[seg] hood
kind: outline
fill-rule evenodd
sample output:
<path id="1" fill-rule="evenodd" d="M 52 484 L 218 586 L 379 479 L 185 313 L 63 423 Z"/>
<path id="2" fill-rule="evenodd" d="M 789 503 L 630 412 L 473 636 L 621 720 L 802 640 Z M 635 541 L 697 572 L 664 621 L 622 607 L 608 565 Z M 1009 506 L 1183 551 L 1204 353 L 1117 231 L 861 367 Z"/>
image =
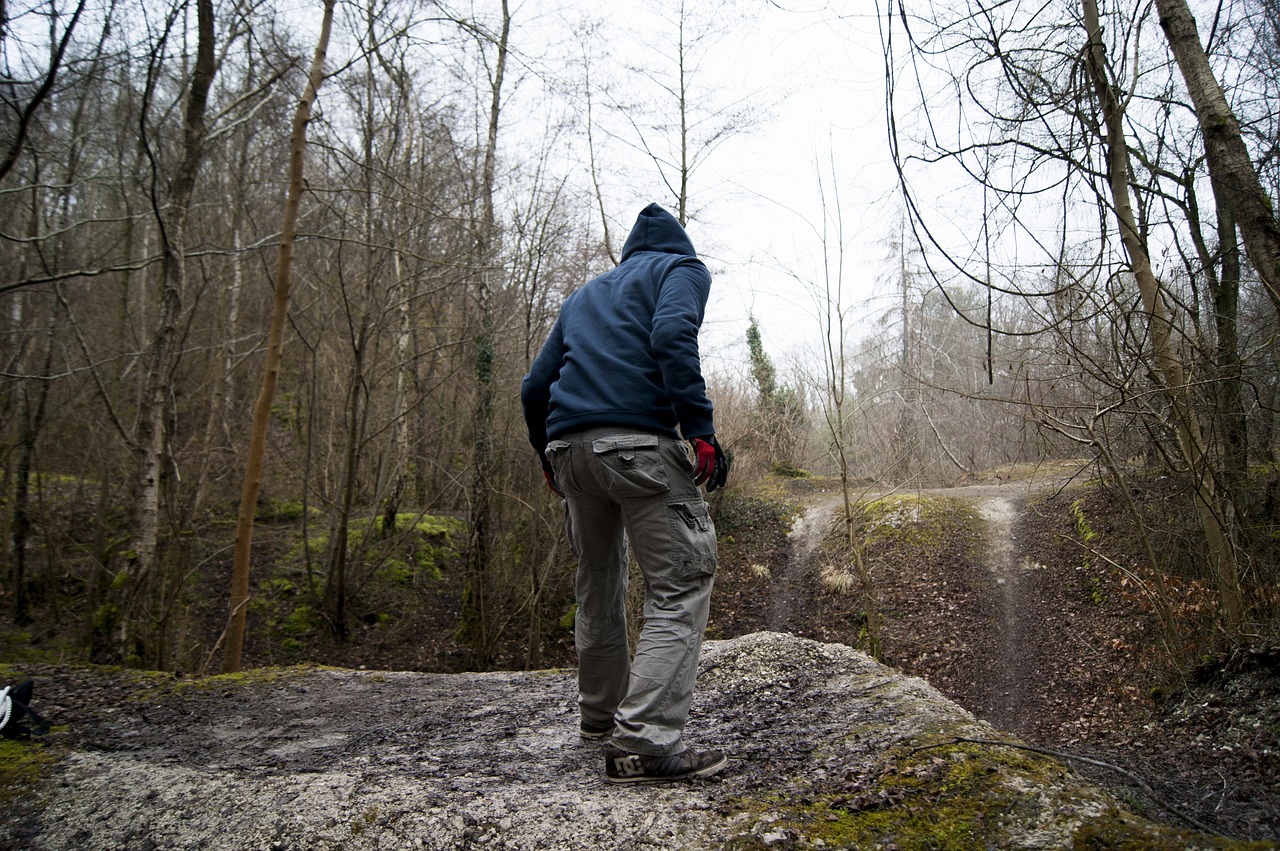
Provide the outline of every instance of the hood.
<path id="1" fill-rule="evenodd" d="M 658 204 L 654 203 L 649 205 L 641 211 L 623 246 L 621 261 L 625 261 L 636 252 L 649 251 L 697 257 L 694 246 L 677 219 Z"/>

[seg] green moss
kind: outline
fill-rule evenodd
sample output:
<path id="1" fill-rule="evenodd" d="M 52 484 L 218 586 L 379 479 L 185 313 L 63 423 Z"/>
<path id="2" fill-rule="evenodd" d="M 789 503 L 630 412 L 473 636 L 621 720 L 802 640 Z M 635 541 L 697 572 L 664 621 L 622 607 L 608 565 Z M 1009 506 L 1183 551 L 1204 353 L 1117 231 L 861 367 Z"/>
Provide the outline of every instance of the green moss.
<path id="1" fill-rule="evenodd" d="M 285 555 L 283 560 L 284 564 L 303 562 L 308 551 L 313 557 L 326 551 L 329 539 L 327 532 L 322 532 L 299 541 L 291 547 Z"/>
<path id="2" fill-rule="evenodd" d="M 1095 557 L 1092 547 L 1097 541 L 1100 536 L 1092 527 L 1087 518 L 1084 511 L 1084 498 L 1073 500 L 1070 507 L 1076 525 L 1076 532 L 1084 546 L 1084 553 L 1083 562 L 1084 574 L 1089 584 L 1089 598 L 1096 605 L 1100 605 L 1106 598 L 1101 579 L 1095 569 Z"/>
<path id="3" fill-rule="evenodd" d="M 785 530 L 791 526 L 800 509 L 799 504 L 789 499 L 780 491 L 765 495 L 733 491 L 726 494 L 718 505 L 715 517 L 717 536 L 725 544 L 739 537 L 748 539 L 752 532 L 774 528 Z"/>
<path id="4" fill-rule="evenodd" d="M 377 575 L 379 580 L 388 584 L 397 585 L 410 585 L 416 573 L 415 566 L 401 559 L 395 558 L 389 558 L 378 568 Z"/>
<path id="5" fill-rule="evenodd" d="M 1075 522 L 1077 531 L 1081 538 L 1083 543 L 1087 545 L 1092 543 L 1098 538 L 1098 533 L 1093 530 L 1084 513 L 1083 507 L 1084 499 L 1075 499 L 1071 505 L 1071 509 Z"/>
<path id="6" fill-rule="evenodd" d="M 464 530 L 464 525 L 461 520 L 457 518 L 428 515 L 421 515 L 413 513 L 402 513 L 397 515 L 396 528 L 400 532 L 410 529 L 416 534 L 428 537 L 449 536 Z M 379 532 L 383 527 L 383 518 L 379 517 L 377 521 Z"/>
<path id="7" fill-rule="evenodd" d="M 720 509 L 734 497 L 744 497 L 765 501 L 793 511 L 798 510 L 797 498 L 812 492 L 825 490 L 832 486 L 832 480 L 827 477 L 813 475 L 805 471 L 792 468 L 773 469 L 769 474 L 741 488 L 735 488 L 725 493 Z"/>
<path id="8" fill-rule="evenodd" d="M 58 759 L 57 753 L 39 741 L 17 741 L 6 739 L 0 739 L 0 804 L 8 805 L 13 799 L 29 792 L 43 777 L 48 770 Z"/>
<path id="9" fill-rule="evenodd" d="M 960 534 L 965 534 L 973 541 L 981 540 L 977 533 L 982 518 L 969 502 L 961 498 L 907 494 L 894 494 L 869 501 L 861 505 L 865 518 L 866 547 L 898 544 L 906 544 L 926 549 L 936 549 Z"/>
<path id="10" fill-rule="evenodd" d="M 74 649 L 68 646 L 69 639 L 62 639 L 60 644 L 47 648 L 36 647 L 33 643 L 33 637 L 29 632 L 0 630 L 0 656 L 9 664 L 0 664 L 0 682 L 21 676 L 21 672 L 11 667 L 17 664 L 44 663 L 55 663 L 75 653 Z"/>
<path id="11" fill-rule="evenodd" d="M 119 622 L 122 612 L 117 604 L 108 602 L 101 605 L 95 613 L 93 625 L 95 632 L 104 635 L 110 634 Z"/>
<path id="12" fill-rule="evenodd" d="M 304 677 L 312 672 L 320 670 L 333 670 L 329 666 L 305 664 L 285 667 L 280 666 L 253 668 L 231 674 L 219 674 L 202 677 L 179 677 L 167 672 L 136 670 L 125 670 L 103 667 L 99 670 L 132 679 L 137 687 L 129 699 L 141 702 L 160 701 L 170 697 L 182 698 L 192 694 L 225 691 L 233 688 L 267 683 L 284 682 Z"/>
<path id="13" fill-rule="evenodd" d="M 279 623 L 279 631 L 286 636 L 301 636 L 311 634 L 317 627 L 320 619 L 309 605 L 303 604 L 294 607 L 284 619 Z"/>
<path id="14" fill-rule="evenodd" d="M 323 516 L 323 512 L 314 506 L 308 506 L 304 509 L 303 502 L 296 500 L 281 500 L 269 499 L 259 507 L 256 518 L 258 522 L 267 523 L 291 523 L 301 521 L 304 514 L 314 520 Z"/>
<path id="15" fill-rule="evenodd" d="M 296 594 L 298 589 L 296 583 L 290 578 L 283 576 L 274 576 L 264 582 L 262 585 L 263 590 L 276 595 L 287 596 Z"/>
<path id="16" fill-rule="evenodd" d="M 1153 824 L 1113 807 L 1081 826 L 1073 835 L 1071 848 L 1077 851 L 1161 851 L 1183 851 L 1188 848 L 1245 850 L 1252 849 L 1275 848 L 1274 843 L 1245 842 L 1218 837 L 1210 837 L 1188 831 L 1182 831 Z"/>
<path id="17" fill-rule="evenodd" d="M 384 536 L 385 517 L 352 521 L 348 526 L 347 543 L 350 553 L 372 561 L 382 560 L 390 569 L 380 570 L 380 578 L 393 584 L 407 584 L 419 575 L 438 580 L 443 574 L 443 566 L 459 556 L 453 540 L 465 531 L 465 524 L 458 518 L 410 513 L 396 514 L 395 533 Z M 329 533 L 325 530 L 295 543 L 286 553 L 282 563 L 285 568 L 302 563 L 306 552 L 314 554 L 326 552 L 329 546 Z"/>
<path id="18" fill-rule="evenodd" d="M 1098 815 L 1086 815 L 1081 800 L 1094 800 L 1094 794 L 1081 785 L 1060 762 L 1024 750 L 985 744 L 948 742 L 916 748 L 903 745 L 889 751 L 873 771 L 836 792 L 819 789 L 804 798 L 773 796 L 735 801 L 737 810 L 751 814 L 758 824 L 728 844 L 734 848 L 764 848 L 768 837 L 784 830 L 801 839 L 800 845 L 821 844 L 828 848 L 890 847 L 904 849 L 984 849 L 1015 844 L 1026 830 L 1038 830 L 1047 823 L 1061 832 L 1061 841 L 1077 848 L 1185 848 L 1192 839 L 1197 847 L 1246 848 L 1250 846 L 1155 825 L 1112 806 Z"/>

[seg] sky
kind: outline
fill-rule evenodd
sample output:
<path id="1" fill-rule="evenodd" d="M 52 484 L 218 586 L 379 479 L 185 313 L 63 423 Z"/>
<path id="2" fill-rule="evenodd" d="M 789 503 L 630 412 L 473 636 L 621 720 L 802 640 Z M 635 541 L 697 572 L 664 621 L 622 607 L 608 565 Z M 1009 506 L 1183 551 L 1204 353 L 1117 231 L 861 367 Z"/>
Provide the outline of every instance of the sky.
<path id="1" fill-rule="evenodd" d="M 702 99 L 693 108 L 715 108 L 744 99 L 759 110 L 757 123 L 720 145 L 694 175 L 690 198 L 696 212 L 687 229 L 714 275 L 713 292 L 700 338 L 705 370 L 743 374 L 747 361 L 745 333 L 752 316 L 759 324 L 766 349 L 781 368 L 798 359 L 812 361 L 820 348 L 821 324 L 813 286 L 823 279 L 822 219 L 838 197 L 846 235 L 843 299 L 854 319 L 869 319 L 884 308 L 869 301 L 891 265 L 884 242 L 897 228 L 897 185 L 887 145 L 884 112 L 884 61 L 873 3 L 858 3 L 866 12 L 839 16 L 824 3 L 745 0 L 725 6 L 699 0 L 700 11 L 721 8 L 726 34 L 712 40 L 691 78 Z M 645 79 L 648 69 L 669 70 L 672 54 L 664 55 L 672 30 L 660 18 L 663 0 L 610 4 L 602 17 L 599 3 L 567 0 L 556 5 L 565 24 L 594 18 L 608 52 L 594 72 L 619 92 L 654 92 Z M 598 155 L 614 231 L 627 232 L 636 212 L 652 199 L 670 207 L 653 166 L 627 140 L 634 132 L 615 114 L 596 106 L 596 118 L 614 132 L 611 139 L 597 132 Z M 518 27 L 522 15 L 534 16 L 543 6 L 536 0 L 514 7 Z M 545 29 L 529 28 L 523 32 L 555 40 L 554 26 L 539 18 Z"/>
<path id="2" fill-rule="evenodd" d="M 742 201 L 708 211 L 708 226 L 724 247 L 712 246 L 713 258 L 725 264 L 718 296 L 709 309 L 712 336 L 724 329 L 741 334 L 742 315 L 750 313 L 758 320 L 766 346 L 791 352 L 811 349 L 821 327 L 813 287 L 823 276 L 821 230 L 825 207 L 833 208 L 838 198 L 849 243 L 844 255 L 849 304 L 869 302 L 888 267 L 884 240 L 891 235 L 897 215 L 896 182 L 885 134 L 883 64 L 875 18 L 828 23 L 829 16 L 774 13 L 739 64 L 760 79 L 787 76 L 786 98 L 758 130 L 735 140 L 708 166 L 742 188 Z M 871 303 L 854 316 L 876 312 Z"/>
<path id="3" fill-rule="evenodd" d="M 819 363 L 823 325 L 815 289 L 833 269 L 824 270 L 823 217 L 839 203 L 845 231 L 842 299 L 850 321 L 870 325 L 893 301 L 877 300 L 894 265 L 885 243 L 899 228 L 897 182 L 886 139 L 884 62 L 876 2 L 836 0 L 682 0 L 692 11 L 694 29 L 705 26 L 706 16 L 723 30 L 692 54 L 702 61 L 690 76 L 698 94 L 692 112 L 742 102 L 757 109 L 756 123 L 719 145 L 692 178 L 689 234 L 713 274 L 713 288 L 700 339 L 706 372 L 743 377 L 749 369 L 746 332 L 752 317 L 759 325 L 766 350 L 784 375 L 794 362 Z M 504 113 L 503 138 L 517 159 L 522 146 L 542 146 L 558 120 L 555 107 L 582 124 L 581 93 L 554 94 L 555 86 L 572 85 L 581 72 L 583 44 L 591 45 L 593 84 L 639 106 L 632 117 L 660 100 L 648 75 L 670 73 L 675 65 L 670 11 L 680 0 L 510 0 L 516 85 Z M 664 188 L 652 163 L 636 148 L 636 134 L 622 111 L 608 108 L 602 94 L 594 105 L 596 157 L 614 238 L 621 242 L 639 210 L 654 200 L 674 211 L 674 198 Z M 564 140 L 563 166 L 582 193 L 590 194 L 590 174 L 581 129 Z M 453 0 L 455 13 L 496 25 L 499 0 Z M 304 30 L 319 0 L 289 0 Z M 481 71 L 472 96 L 481 108 L 488 108 Z M 351 46 L 330 49 L 332 63 Z"/>

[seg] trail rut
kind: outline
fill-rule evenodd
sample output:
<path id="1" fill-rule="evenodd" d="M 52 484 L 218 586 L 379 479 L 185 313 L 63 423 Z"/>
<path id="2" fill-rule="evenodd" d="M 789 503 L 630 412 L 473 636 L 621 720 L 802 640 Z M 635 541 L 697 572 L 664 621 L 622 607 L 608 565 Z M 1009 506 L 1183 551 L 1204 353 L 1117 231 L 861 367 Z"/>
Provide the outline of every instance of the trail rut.
<path id="1" fill-rule="evenodd" d="M 916 490 L 915 495 L 955 497 L 970 502 L 987 524 L 980 559 L 983 573 L 973 579 L 970 592 L 981 596 L 978 608 L 987 614 L 983 639 L 969 643 L 971 681 L 957 685 L 954 698 L 976 715 L 1016 734 L 1029 736 L 1051 701 L 1041 648 L 1044 642 L 1059 640 L 1058 631 L 1039 602 L 1043 590 L 1033 562 L 1020 552 L 1015 532 L 1031 496 L 1060 486 L 1056 480 Z M 802 632 L 812 607 L 806 604 L 815 594 L 830 593 L 821 587 L 820 547 L 838 512 L 842 500 L 837 493 L 813 502 L 795 522 L 790 533 L 791 556 L 773 579 L 767 625 L 771 630 Z M 864 494 L 863 501 L 883 494 Z"/>

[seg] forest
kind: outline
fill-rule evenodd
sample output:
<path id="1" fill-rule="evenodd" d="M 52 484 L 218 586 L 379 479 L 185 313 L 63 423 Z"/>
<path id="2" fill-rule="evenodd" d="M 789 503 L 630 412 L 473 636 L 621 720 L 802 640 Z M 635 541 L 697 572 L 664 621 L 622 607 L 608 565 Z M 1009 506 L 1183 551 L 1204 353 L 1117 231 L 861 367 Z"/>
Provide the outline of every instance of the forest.
<path id="1" fill-rule="evenodd" d="M 851 563 L 858 564 L 858 495 L 866 490 L 951 485 L 1003 465 L 1079 459 L 1091 478 L 1112 487 L 1140 531 L 1131 564 L 1116 565 L 1149 599 L 1169 633 L 1228 650 L 1275 635 L 1280 618 L 1280 362 L 1276 348 L 1280 302 L 1280 4 L 1275 0 L 905 2 L 861 5 L 651 0 L 622 9 L 510 0 L 9 0 L 0 7 L 0 471 L 0 623 L 11 638 L 80 660 L 200 673 L 282 661 L 325 661 L 370 631 L 409 628 L 415 607 L 436 606 L 461 657 L 406 667 L 538 667 L 554 659 L 572 611 L 572 569 L 558 501 L 545 485 L 522 422 L 517 388 L 567 293 L 612 265 L 635 212 L 656 200 L 685 222 L 722 288 L 754 281 L 755 296 L 712 302 L 703 334 L 704 363 L 721 441 L 735 457 L 729 489 L 713 506 L 737 506 L 772 480 L 823 475 L 842 489 Z M 823 148 L 771 162 L 791 183 L 813 185 L 800 211 L 740 165 L 807 83 L 786 77 L 776 89 L 746 81 L 741 51 L 768 52 L 773 31 L 849 47 L 823 56 L 825 73 L 858 61 L 858 89 L 799 116 Z M 734 248 L 735 218 L 762 201 L 798 245 Z M 1138 505 L 1155 482 L 1171 507 L 1161 515 Z M 871 148 L 885 158 L 875 177 L 849 163 Z M 809 305 L 779 321 L 769 294 Z"/>

